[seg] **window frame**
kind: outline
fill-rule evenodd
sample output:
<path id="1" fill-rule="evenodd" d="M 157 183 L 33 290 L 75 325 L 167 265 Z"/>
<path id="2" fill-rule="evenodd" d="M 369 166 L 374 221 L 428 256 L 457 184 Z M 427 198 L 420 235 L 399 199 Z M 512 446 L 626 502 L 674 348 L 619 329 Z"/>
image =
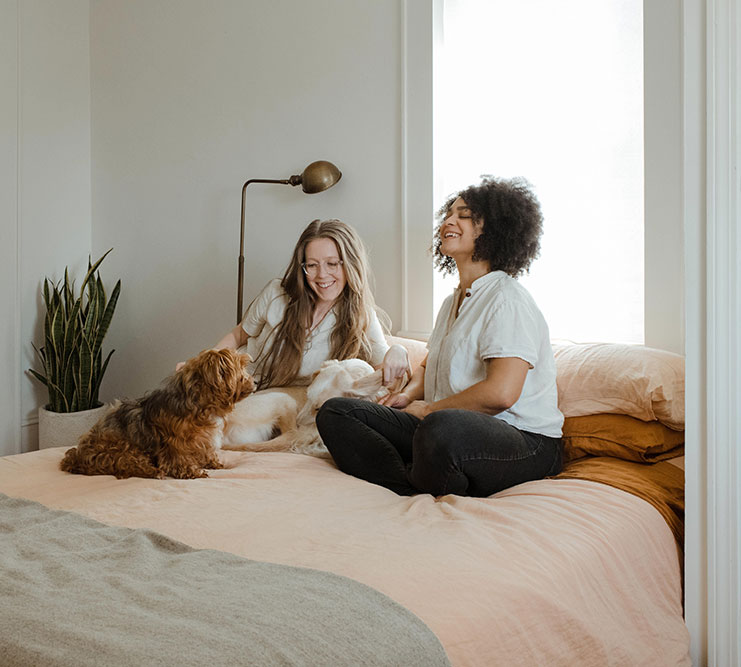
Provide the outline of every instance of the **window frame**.
<path id="1" fill-rule="evenodd" d="M 670 0 L 644 2 L 644 162 L 645 197 L 644 262 L 644 340 L 646 345 L 684 353 L 684 278 L 682 212 L 681 8 Z M 400 335 L 426 340 L 434 324 L 433 289 L 433 271 L 430 252 L 431 228 L 438 203 L 434 199 L 436 189 L 434 166 L 436 159 L 433 137 L 435 96 L 441 93 L 434 88 L 434 70 L 443 34 L 444 0 L 403 0 L 401 6 L 402 52 L 401 65 L 401 192 L 402 314 Z"/>

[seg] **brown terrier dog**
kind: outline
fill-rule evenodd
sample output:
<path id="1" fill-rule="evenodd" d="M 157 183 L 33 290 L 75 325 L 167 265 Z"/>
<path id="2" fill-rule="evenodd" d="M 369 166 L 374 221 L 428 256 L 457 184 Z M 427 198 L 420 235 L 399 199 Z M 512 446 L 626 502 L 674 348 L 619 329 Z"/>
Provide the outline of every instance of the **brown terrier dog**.
<path id="1" fill-rule="evenodd" d="M 223 419 L 235 403 L 254 391 L 254 382 L 246 369 L 251 357 L 228 349 L 204 351 L 189 361 L 166 381 L 165 385 L 137 400 L 125 400 L 118 403 L 81 438 L 77 447 L 68 450 L 60 464 L 61 470 L 85 475 L 115 475 L 118 479 L 132 477 L 189 479 L 209 476 L 202 468 L 223 468 L 216 451 L 221 445 Z"/>

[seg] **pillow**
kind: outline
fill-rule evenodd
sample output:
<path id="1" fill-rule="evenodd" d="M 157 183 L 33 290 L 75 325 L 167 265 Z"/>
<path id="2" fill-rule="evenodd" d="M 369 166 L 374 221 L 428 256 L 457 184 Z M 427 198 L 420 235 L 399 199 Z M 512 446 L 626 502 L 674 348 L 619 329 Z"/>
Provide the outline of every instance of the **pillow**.
<path id="1" fill-rule="evenodd" d="M 413 373 L 428 354 L 426 343 L 422 341 L 408 338 L 393 336 L 387 336 L 386 338 L 389 345 L 399 344 L 405 347 L 408 353 L 410 365 Z"/>
<path id="2" fill-rule="evenodd" d="M 671 429 L 656 420 L 648 422 L 624 415 L 608 414 L 565 418 L 563 427 L 564 463 L 587 455 L 598 456 L 608 456 L 638 462 L 651 463 L 683 455 L 684 432 Z"/>
<path id="3" fill-rule="evenodd" d="M 554 342 L 553 347 L 556 364 L 559 407 L 566 418 L 604 413 L 628 415 L 644 421 L 657 420 L 676 430 L 684 430 L 684 357 L 674 353 L 639 345 L 605 343 L 579 344 Z"/>

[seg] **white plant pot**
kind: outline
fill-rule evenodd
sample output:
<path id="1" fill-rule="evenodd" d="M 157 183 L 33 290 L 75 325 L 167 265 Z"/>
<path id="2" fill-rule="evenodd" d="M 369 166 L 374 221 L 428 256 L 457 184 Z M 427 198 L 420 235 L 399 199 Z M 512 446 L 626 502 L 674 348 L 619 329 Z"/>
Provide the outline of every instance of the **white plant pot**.
<path id="1" fill-rule="evenodd" d="M 39 438 L 39 449 L 55 447 L 72 447 L 77 445 L 79 438 L 89 430 L 108 410 L 109 406 L 105 404 L 97 408 L 69 413 L 60 413 L 49 411 L 43 407 L 39 408 L 38 434 Z"/>

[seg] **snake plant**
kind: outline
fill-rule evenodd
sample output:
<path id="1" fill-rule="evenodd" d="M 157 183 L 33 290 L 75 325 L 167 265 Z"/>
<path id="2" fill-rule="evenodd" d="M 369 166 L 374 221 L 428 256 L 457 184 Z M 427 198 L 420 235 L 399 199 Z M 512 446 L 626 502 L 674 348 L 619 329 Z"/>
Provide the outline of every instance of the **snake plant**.
<path id="1" fill-rule="evenodd" d="M 120 294 L 121 280 L 117 282 L 108 300 L 98 272 L 98 267 L 111 249 L 93 264 L 88 259 L 88 269 L 79 291 L 79 295 L 75 293 L 74 281 L 70 282 L 67 268 L 65 268 L 64 280 L 54 284 L 46 277 L 43 286 L 43 297 L 46 310 L 44 322 L 44 345 L 39 348 L 33 346 L 41 363 L 42 372 L 30 369 L 30 373 L 47 387 L 49 399 L 48 410 L 55 412 L 76 412 L 101 406 L 98 399 L 100 384 L 114 350 L 109 352 L 104 361 L 102 355 L 102 344 L 109 327 Z"/>

